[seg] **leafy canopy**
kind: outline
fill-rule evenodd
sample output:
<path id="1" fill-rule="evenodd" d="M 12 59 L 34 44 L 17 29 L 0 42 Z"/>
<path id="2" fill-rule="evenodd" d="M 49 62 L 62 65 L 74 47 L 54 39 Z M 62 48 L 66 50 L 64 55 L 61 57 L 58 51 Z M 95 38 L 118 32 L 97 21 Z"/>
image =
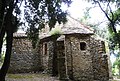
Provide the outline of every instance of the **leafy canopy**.
<path id="1" fill-rule="evenodd" d="M 62 3 L 63 4 L 67 4 L 66 5 L 70 6 L 70 5 L 72 1 L 70 0 L 26 0 L 25 3 L 25 7 L 24 11 L 25 21 L 26 22 L 28 23 L 27 28 L 27 32 L 28 36 L 32 41 L 33 47 L 35 48 L 37 40 L 38 40 L 39 30 L 43 28 L 44 28 L 45 24 L 48 23 L 50 28 L 51 29 L 56 23 L 57 21 L 59 24 L 63 23 L 63 24 L 67 21 L 66 17 L 67 13 L 67 11 L 63 11 L 61 8 Z"/>
<path id="2" fill-rule="evenodd" d="M 108 27 L 111 27 L 112 31 L 116 33 L 117 33 L 115 23 L 116 25 L 116 20 L 118 17 L 114 15 L 114 12 L 115 10 L 120 8 L 120 0 L 88 0 L 86 1 L 91 2 L 99 7 L 103 13 L 104 13 L 110 24 L 109 23 L 110 26 Z M 116 19 L 116 17 L 117 17 L 117 18 Z"/>

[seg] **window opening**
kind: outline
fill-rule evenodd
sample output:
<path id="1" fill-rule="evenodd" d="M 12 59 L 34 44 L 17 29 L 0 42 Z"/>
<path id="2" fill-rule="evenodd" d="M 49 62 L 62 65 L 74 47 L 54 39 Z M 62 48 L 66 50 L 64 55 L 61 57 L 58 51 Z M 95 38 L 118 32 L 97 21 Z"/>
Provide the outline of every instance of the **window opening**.
<path id="1" fill-rule="evenodd" d="M 80 42 L 80 48 L 82 51 L 86 50 L 86 43 L 84 42 Z"/>
<path id="2" fill-rule="evenodd" d="M 44 54 L 47 55 L 47 43 L 45 43 L 44 48 Z"/>

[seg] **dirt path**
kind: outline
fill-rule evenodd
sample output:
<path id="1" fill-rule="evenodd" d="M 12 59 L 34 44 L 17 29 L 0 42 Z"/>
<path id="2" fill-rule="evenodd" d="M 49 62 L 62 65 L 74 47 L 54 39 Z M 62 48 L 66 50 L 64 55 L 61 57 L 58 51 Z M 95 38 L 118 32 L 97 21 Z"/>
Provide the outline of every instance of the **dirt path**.
<path id="1" fill-rule="evenodd" d="M 57 79 L 59 78 L 56 77 L 52 77 L 46 74 L 7 74 L 6 79 L 6 81 L 57 81 L 61 81 Z"/>

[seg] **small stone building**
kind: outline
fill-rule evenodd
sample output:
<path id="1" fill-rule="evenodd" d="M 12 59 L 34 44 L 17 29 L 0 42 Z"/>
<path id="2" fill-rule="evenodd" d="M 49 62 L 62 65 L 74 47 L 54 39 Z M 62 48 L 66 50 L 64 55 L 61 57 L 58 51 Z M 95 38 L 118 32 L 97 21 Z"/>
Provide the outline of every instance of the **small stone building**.
<path id="1" fill-rule="evenodd" d="M 26 37 L 27 36 L 14 36 L 13 44 L 13 48 L 11 60 L 11 63 L 9 71 L 12 72 L 24 72 L 37 71 L 41 71 L 44 73 L 48 73 L 54 76 L 58 76 L 61 80 L 67 81 L 65 80 L 80 81 L 107 81 L 110 79 L 109 78 L 108 57 L 105 51 L 105 46 L 104 41 L 96 39 L 92 30 L 88 27 L 82 24 L 73 18 L 72 17 L 68 17 L 68 22 L 65 24 L 60 26 L 63 33 L 62 35 L 56 34 L 58 35 L 49 35 L 49 28 L 46 27 L 43 33 L 40 34 L 40 37 L 36 50 L 34 51 L 31 46 L 32 46 L 30 42 Z"/>
<path id="2" fill-rule="evenodd" d="M 45 72 L 49 73 L 53 75 L 59 76 L 60 79 L 70 79 L 74 81 L 108 81 L 109 79 L 108 59 L 108 57 L 105 51 L 105 46 L 104 41 L 96 39 L 96 38 L 91 35 L 94 35 L 93 31 L 90 28 L 83 25 L 81 23 L 74 19 L 70 17 L 70 18 L 66 24 L 61 28 L 63 33 L 62 35 L 49 35 L 44 33 L 44 34 L 40 36 L 39 49 L 40 50 L 38 50 L 41 57 L 41 64 L 43 72 Z"/>

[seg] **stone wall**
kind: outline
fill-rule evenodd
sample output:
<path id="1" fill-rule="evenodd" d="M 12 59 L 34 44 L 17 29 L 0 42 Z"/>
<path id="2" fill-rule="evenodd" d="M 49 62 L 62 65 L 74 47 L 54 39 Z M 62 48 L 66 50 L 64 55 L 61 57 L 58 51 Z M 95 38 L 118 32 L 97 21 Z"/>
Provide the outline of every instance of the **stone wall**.
<path id="1" fill-rule="evenodd" d="M 39 71 L 39 69 L 40 67 L 38 66 L 39 62 L 38 64 L 39 60 L 39 56 L 37 52 L 36 54 L 32 48 L 32 45 L 30 39 L 29 41 L 27 37 L 14 37 L 13 40 L 13 45 L 12 49 L 11 60 L 9 69 L 9 73 L 24 73 L 28 72 Z"/>
<path id="2" fill-rule="evenodd" d="M 100 81 L 98 80 L 102 81 L 100 80 L 104 81 L 108 81 L 109 79 L 109 75 L 108 62 L 108 58 L 105 51 L 105 46 L 104 42 L 100 40 L 95 40 L 94 38 L 91 38 L 90 42 L 91 40 L 90 46 L 91 50 L 91 54 L 93 57 L 92 56 L 93 65 L 94 79 L 95 80 L 97 80 Z"/>
<path id="3" fill-rule="evenodd" d="M 66 69 L 66 62 L 65 62 L 66 60 L 64 48 L 64 41 L 57 41 L 57 37 L 54 38 L 54 36 L 51 36 L 50 38 L 49 36 L 49 40 L 47 40 L 48 38 L 41 40 L 40 43 L 41 48 L 40 46 L 41 50 L 40 52 L 41 60 L 41 64 L 40 64 L 42 67 L 42 69 L 44 73 L 48 73 L 54 76 L 59 76 L 60 79 L 64 79 L 67 78 L 66 73 L 67 72 Z"/>
<path id="4" fill-rule="evenodd" d="M 55 52 L 54 51 L 55 47 L 54 49 L 54 43 L 55 45 L 54 41 L 46 41 L 48 42 L 45 41 L 41 43 L 40 44 L 41 47 L 39 48 L 42 49 L 38 52 L 40 52 L 41 60 L 41 64 L 43 72 L 53 74 L 53 68 L 54 54 Z"/>
<path id="5" fill-rule="evenodd" d="M 42 66 L 43 67 L 41 64 L 42 62 L 41 58 L 43 57 L 41 56 L 42 50 L 41 52 L 42 48 L 40 47 L 42 47 L 40 43 L 39 46 L 37 43 L 37 48 L 33 50 L 33 54 L 34 54 L 32 58 L 33 58 L 33 61 L 32 61 L 34 65 L 33 68 L 34 71 L 42 71 L 43 70 Z"/>
<path id="6" fill-rule="evenodd" d="M 49 58 L 48 53 L 48 48 L 47 48 L 45 52 L 45 49 L 44 49 L 46 45 L 48 47 L 48 44 L 45 42 L 43 42 L 43 43 L 39 45 L 41 46 L 40 49 L 42 49 L 38 52 L 40 52 L 41 60 L 41 64 L 40 64 L 42 68 L 41 69 L 45 72 L 49 71 L 48 70 L 48 56 Z"/>
<path id="7" fill-rule="evenodd" d="M 99 40 L 95 40 L 95 38 L 90 37 L 92 36 L 86 35 L 88 36 L 84 35 L 79 35 L 75 34 L 77 35 L 66 35 L 65 40 L 65 53 L 67 61 L 67 73 L 70 79 L 74 80 L 78 81 L 76 80 L 85 81 L 108 81 L 109 79 L 109 75 L 108 62 L 108 58 L 105 51 L 105 46 L 104 41 Z"/>
<path id="8" fill-rule="evenodd" d="M 43 72 L 52 74 L 53 75 L 57 75 L 58 73 L 58 66 L 57 62 L 58 64 L 57 55 L 57 46 L 56 48 L 57 44 L 57 41 L 56 40 L 57 36 L 53 36 L 40 40 L 39 46 L 40 44 L 40 49 L 39 53 L 41 57 L 41 64 L 39 64 L 43 67 L 41 67 L 43 71 Z"/>
<path id="9" fill-rule="evenodd" d="M 64 45 L 64 41 L 57 41 L 57 52 L 58 58 L 57 56 L 58 64 L 58 75 L 61 80 L 62 80 L 65 79 L 63 80 L 68 79 L 67 73 L 66 60 L 65 49 Z"/>
<path id="10" fill-rule="evenodd" d="M 38 42 L 37 47 L 34 51 L 32 48 L 32 46 L 30 40 L 27 39 L 27 37 L 14 37 L 13 42 L 13 46 L 12 50 L 11 61 L 10 65 L 9 72 L 14 73 L 38 71 L 43 71 L 44 73 L 48 73 L 53 75 L 56 76 L 58 75 L 60 79 L 70 79 L 76 81 L 95 81 L 93 80 L 100 81 L 108 81 L 109 77 L 108 64 L 108 58 L 105 52 L 105 49 L 104 42 L 100 40 L 96 40 L 89 35 L 73 34 L 71 35 L 65 35 L 65 39 L 61 41 L 57 41 L 57 38 L 60 36 L 51 36 L 47 38 L 42 39 Z"/>
<path id="11" fill-rule="evenodd" d="M 89 36 L 83 35 L 66 35 L 65 42 L 65 49 L 67 60 L 67 66 L 69 78 L 73 79 L 74 80 L 89 81 L 87 80 L 92 81 L 93 81 L 93 74 L 92 61 L 92 57 L 90 53 L 90 47 L 89 49 L 90 40 L 90 36 L 88 35 Z M 81 50 L 80 47 L 80 42 L 85 42 L 86 44 L 86 48 L 85 50 Z"/>
<path id="12" fill-rule="evenodd" d="M 49 41 L 48 44 L 49 47 L 48 48 L 49 53 L 48 51 L 49 55 L 48 64 L 48 70 L 49 72 L 48 73 L 52 74 L 53 72 L 53 61 L 54 49 L 54 42 L 53 41 Z"/>

